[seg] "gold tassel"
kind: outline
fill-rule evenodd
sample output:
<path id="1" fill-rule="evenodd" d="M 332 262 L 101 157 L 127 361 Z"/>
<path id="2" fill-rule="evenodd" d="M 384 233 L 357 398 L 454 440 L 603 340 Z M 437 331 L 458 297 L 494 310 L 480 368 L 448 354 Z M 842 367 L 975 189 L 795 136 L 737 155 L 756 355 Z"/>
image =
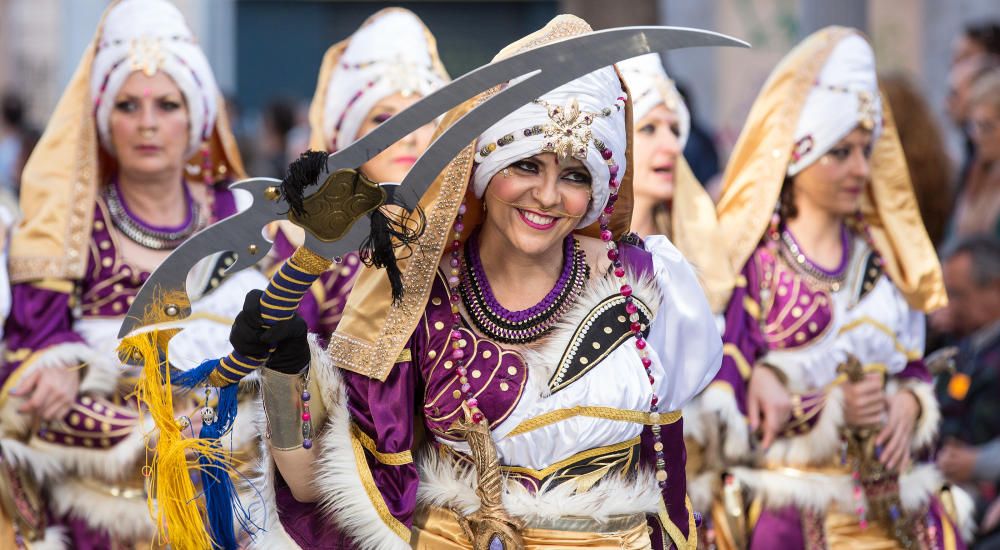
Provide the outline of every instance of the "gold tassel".
<path id="1" fill-rule="evenodd" d="M 201 470 L 197 457 L 204 454 L 219 459 L 216 463 L 224 463 L 228 453 L 224 449 L 210 441 L 197 438 L 186 438 L 182 432 L 185 427 L 175 417 L 170 370 L 166 352 L 169 340 L 181 330 L 173 328 L 162 330 L 152 330 L 127 337 L 118 345 L 118 354 L 122 361 L 132 364 L 142 364 L 142 370 L 134 391 L 140 415 L 151 414 L 157 431 L 147 435 L 147 446 L 150 437 L 157 438 L 152 458 L 148 457 L 142 473 L 151 479 L 147 504 L 150 515 L 157 527 L 156 539 L 160 545 L 167 545 L 176 550 L 204 550 L 214 547 L 205 522 L 206 514 L 204 500 L 199 498 L 191 475 Z M 168 314 L 163 304 L 173 305 L 187 302 L 182 292 L 180 296 L 164 295 L 146 312 L 144 325 L 149 326 L 158 321 L 175 321 L 177 316 Z"/>

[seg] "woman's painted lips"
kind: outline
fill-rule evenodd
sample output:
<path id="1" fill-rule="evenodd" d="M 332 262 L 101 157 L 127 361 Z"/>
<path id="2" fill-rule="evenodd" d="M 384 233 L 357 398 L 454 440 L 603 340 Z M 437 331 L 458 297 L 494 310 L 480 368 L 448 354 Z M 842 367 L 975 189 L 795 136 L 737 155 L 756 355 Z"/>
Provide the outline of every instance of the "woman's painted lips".
<path id="1" fill-rule="evenodd" d="M 540 230 L 547 230 L 555 226 L 557 218 L 532 211 L 520 209 L 517 209 L 517 211 L 523 221 L 530 227 Z"/>

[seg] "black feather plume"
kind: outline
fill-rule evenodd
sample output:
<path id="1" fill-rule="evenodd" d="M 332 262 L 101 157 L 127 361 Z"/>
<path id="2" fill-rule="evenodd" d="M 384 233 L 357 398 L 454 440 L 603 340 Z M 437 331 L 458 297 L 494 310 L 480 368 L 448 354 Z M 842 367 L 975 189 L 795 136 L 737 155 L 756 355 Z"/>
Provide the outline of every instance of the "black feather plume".
<path id="1" fill-rule="evenodd" d="M 280 192 L 292 212 L 299 216 L 304 215 L 304 202 L 305 192 L 308 187 L 317 183 L 321 175 L 327 171 L 328 152 L 308 150 L 302 154 L 288 166 L 287 173 L 280 186 Z"/>
<path id="2" fill-rule="evenodd" d="M 370 213 L 370 233 L 359 249 L 360 257 L 366 265 L 385 269 L 389 278 L 394 306 L 402 301 L 404 293 L 402 274 L 397 262 L 412 255 L 412 246 L 424 232 L 426 219 L 423 210 L 418 207 L 415 213 L 417 220 L 414 224 L 410 215 L 401 209 L 381 207 Z M 397 254 L 396 249 L 405 248 L 404 252 Z"/>

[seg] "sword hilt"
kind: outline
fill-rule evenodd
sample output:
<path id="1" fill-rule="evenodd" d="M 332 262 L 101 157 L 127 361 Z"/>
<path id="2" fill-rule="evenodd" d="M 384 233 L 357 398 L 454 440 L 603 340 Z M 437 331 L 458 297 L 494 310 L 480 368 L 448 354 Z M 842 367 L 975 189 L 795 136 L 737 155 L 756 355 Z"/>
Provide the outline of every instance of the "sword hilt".
<path id="1" fill-rule="evenodd" d="M 310 286 L 328 269 L 333 262 L 301 245 L 280 267 L 272 276 L 260 299 L 260 313 L 265 327 L 269 327 L 281 321 L 292 319 L 303 298 L 309 291 Z M 266 364 L 268 356 L 274 351 L 273 347 L 265 357 L 249 357 L 235 351 L 220 360 L 218 366 L 209 376 L 209 381 L 213 386 L 222 387 L 237 383 L 252 372 Z"/>

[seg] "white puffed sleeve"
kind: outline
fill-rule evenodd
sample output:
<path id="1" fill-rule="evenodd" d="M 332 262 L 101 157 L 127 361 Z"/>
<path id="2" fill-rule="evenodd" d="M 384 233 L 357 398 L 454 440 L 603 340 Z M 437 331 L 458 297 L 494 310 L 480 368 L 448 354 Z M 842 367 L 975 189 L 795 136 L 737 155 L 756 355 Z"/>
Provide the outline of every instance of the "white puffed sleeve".
<path id="1" fill-rule="evenodd" d="M 656 235 L 645 239 L 645 248 L 652 256 L 654 276 L 661 295 L 661 302 L 647 339 L 652 353 L 656 354 L 665 372 L 664 384 L 656 384 L 661 401 L 660 410 L 679 410 L 710 383 L 721 366 L 723 354 L 721 337 L 710 307 L 693 268 L 674 245 L 664 236 Z"/>
<path id="2" fill-rule="evenodd" d="M 0 340 L 3 336 L 3 326 L 11 310 L 12 304 L 12 299 L 7 268 L 8 249 L 10 233 L 13 229 L 14 223 L 16 217 L 7 205 L 0 203 L 0 238 Z"/>
<path id="3" fill-rule="evenodd" d="M 909 306 L 901 292 L 894 285 L 893 289 L 897 297 L 897 306 L 900 311 L 901 322 L 897 328 L 897 338 L 905 350 L 909 352 L 911 361 L 918 355 L 922 358 L 926 342 L 926 317 L 924 313 Z"/>

